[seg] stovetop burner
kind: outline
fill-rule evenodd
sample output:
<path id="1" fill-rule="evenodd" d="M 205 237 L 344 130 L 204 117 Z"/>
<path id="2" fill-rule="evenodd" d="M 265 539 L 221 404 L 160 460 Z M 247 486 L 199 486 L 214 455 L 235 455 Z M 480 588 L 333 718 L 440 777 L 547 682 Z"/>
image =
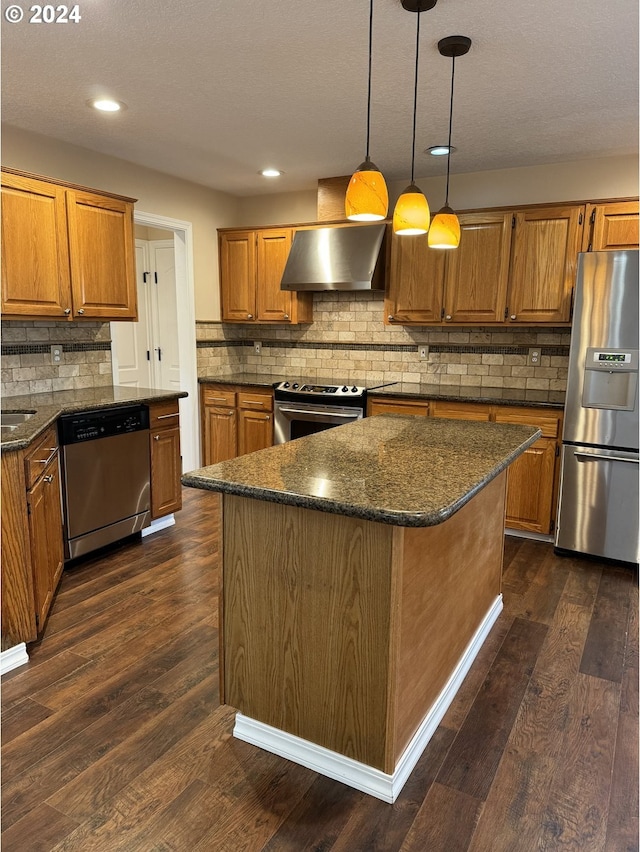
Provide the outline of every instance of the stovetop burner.
<path id="1" fill-rule="evenodd" d="M 366 392 L 366 388 L 355 385 L 326 385 L 305 383 L 301 381 L 297 382 L 284 381 L 277 384 L 275 387 L 276 398 L 280 396 L 284 397 L 290 394 L 301 394 L 311 396 L 333 397 L 340 398 L 348 397 L 353 398 L 363 397 Z"/>

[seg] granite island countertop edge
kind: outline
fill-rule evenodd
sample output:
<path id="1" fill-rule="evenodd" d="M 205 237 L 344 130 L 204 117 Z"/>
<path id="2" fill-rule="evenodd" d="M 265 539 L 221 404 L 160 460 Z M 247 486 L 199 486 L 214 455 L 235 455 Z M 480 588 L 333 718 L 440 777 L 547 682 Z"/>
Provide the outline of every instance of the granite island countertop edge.
<path id="1" fill-rule="evenodd" d="M 523 435 L 528 431 L 529 435 L 498 462 L 487 469 L 482 477 L 473 483 L 464 494 L 453 500 L 442 500 L 439 508 L 431 511 L 401 511 L 385 507 L 360 505 L 333 498 L 310 495 L 291 490 L 277 489 L 216 477 L 215 472 L 216 465 L 187 473 L 182 476 L 182 485 L 216 492 L 335 514 L 402 527 L 424 527 L 437 525 L 447 520 L 474 497 L 484 487 L 504 470 L 543 434 L 541 430 L 533 427 L 517 426 Z M 438 420 L 440 424 L 450 423 L 455 428 L 461 421 Z M 404 415 L 381 415 L 381 417 L 403 419 Z M 255 456 L 277 448 L 273 447 L 251 454 Z M 343 429 L 352 428 L 352 424 L 336 428 Z"/>

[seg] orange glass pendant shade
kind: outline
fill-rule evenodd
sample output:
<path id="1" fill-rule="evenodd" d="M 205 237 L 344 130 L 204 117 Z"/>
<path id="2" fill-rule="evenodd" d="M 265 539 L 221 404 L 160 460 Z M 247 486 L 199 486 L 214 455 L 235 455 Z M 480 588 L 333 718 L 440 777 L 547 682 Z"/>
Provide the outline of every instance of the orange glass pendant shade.
<path id="1" fill-rule="evenodd" d="M 444 206 L 436 215 L 433 220 L 429 231 L 428 242 L 429 247 L 442 249 L 455 248 L 459 246 L 461 233 L 459 220 L 454 211 L 448 206 Z"/>
<path id="2" fill-rule="evenodd" d="M 388 210 L 388 191 L 384 177 L 375 165 L 367 158 L 358 168 L 350 179 L 345 198 L 345 213 L 348 220 L 355 221 L 378 221 L 386 218 Z"/>
<path id="3" fill-rule="evenodd" d="M 393 219 L 393 233 L 400 235 L 418 235 L 428 233 L 430 222 L 430 210 L 425 194 L 412 182 L 399 197 L 394 210 Z"/>

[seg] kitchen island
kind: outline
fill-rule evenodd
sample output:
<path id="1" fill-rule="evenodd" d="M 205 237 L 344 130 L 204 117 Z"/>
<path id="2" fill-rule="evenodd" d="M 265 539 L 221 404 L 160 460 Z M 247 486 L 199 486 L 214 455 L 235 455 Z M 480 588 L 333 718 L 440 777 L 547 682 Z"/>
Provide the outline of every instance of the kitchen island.
<path id="1" fill-rule="evenodd" d="M 502 608 L 501 585 L 506 467 L 541 435 L 535 427 L 384 415 L 365 419 L 186 474 L 184 485 L 221 492 L 223 517 L 220 640 L 221 700 L 237 709 L 234 735 L 389 802 L 394 801 L 446 710 Z"/>

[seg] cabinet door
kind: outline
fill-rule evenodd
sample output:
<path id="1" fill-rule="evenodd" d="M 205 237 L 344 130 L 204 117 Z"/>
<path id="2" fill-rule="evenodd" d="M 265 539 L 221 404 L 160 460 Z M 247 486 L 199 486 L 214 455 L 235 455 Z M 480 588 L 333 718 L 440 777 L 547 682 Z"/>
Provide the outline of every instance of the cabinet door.
<path id="1" fill-rule="evenodd" d="M 64 188 L 34 179 L 2 173 L 2 313 L 14 316 L 31 316 L 63 318 L 71 313 L 70 271 Z"/>
<path id="2" fill-rule="evenodd" d="M 286 228 L 281 230 L 266 230 L 257 232 L 256 239 L 256 289 L 257 319 L 263 321 L 292 322 L 292 300 L 296 296 L 289 291 L 283 291 L 279 288 L 291 245 L 291 230 Z"/>
<path id="3" fill-rule="evenodd" d="M 635 249 L 639 248 L 639 206 L 637 201 L 595 205 L 587 208 L 587 216 L 593 219 L 590 245 L 586 248 L 595 251 L 604 250 Z"/>
<path id="4" fill-rule="evenodd" d="M 235 408 L 225 408 L 208 406 L 203 409 L 204 425 L 204 444 L 203 449 L 204 465 L 209 465 L 235 457 L 237 453 L 237 416 Z"/>
<path id="5" fill-rule="evenodd" d="M 441 318 L 445 263 L 446 252 L 428 248 L 427 235 L 398 237 L 394 235 L 392 239 L 390 280 L 388 296 L 385 300 L 385 323 L 414 324 L 440 324 Z"/>
<path id="6" fill-rule="evenodd" d="M 443 305 L 445 321 L 460 323 L 491 323 L 504 321 L 512 228 L 512 213 L 497 213 L 460 214 L 461 236 L 459 248 L 448 253 Z"/>
<path id="7" fill-rule="evenodd" d="M 182 506 L 180 436 L 179 426 L 154 430 L 150 434 L 151 484 L 151 518 L 155 519 L 179 510 Z"/>
<path id="8" fill-rule="evenodd" d="M 256 235 L 254 231 L 241 231 L 220 235 L 219 251 L 220 255 L 220 278 L 222 319 L 228 321 L 250 321 L 256 318 L 256 249 L 255 245 Z"/>
<path id="9" fill-rule="evenodd" d="M 273 445 L 273 421 L 271 413 L 244 409 L 239 410 L 239 429 L 238 454 L 241 455 L 269 447 Z"/>
<path id="10" fill-rule="evenodd" d="M 556 440 L 548 438 L 541 438 L 509 466 L 507 484 L 506 526 L 510 528 L 530 531 L 546 534 L 551 533 L 556 452 Z"/>
<path id="11" fill-rule="evenodd" d="M 367 415 L 372 416 L 389 413 L 401 414 L 419 416 L 427 416 L 429 412 L 429 403 L 424 401 L 407 399 L 391 400 L 381 400 L 368 398 Z"/>
<path id="12" fill-rule="evenodd" d="M 131 203 L 91 193 L 67 190 L 67 209 L 71 266 L 71 286 L 73 298 L 73 313 L 75 318 L 94 318 L 119 320 L 137 320 L 137 295 L 135 271 L 135 252 L 133 234 L 133 207 Z"/>
<path id="13" fill-rule="evenodd" d="M 565 206 L 521 211 L 516 213 L 510 282 L 508 290 L 507 307 L 509 321 L 520 323 L 566 323 L 570 322 L 571 298 L 578 252 L 580 248 L 584 215 L 584 206 Z"/>
<path id="14" fill-rule="evenodd" d="M 59 459 L 57 453 L 45 468 L 42 475 L 28 494 L 30 543 L 36 613 L 39 632 L 44 625 L 63 567 L 63 539 L 60 485 Z"/>

